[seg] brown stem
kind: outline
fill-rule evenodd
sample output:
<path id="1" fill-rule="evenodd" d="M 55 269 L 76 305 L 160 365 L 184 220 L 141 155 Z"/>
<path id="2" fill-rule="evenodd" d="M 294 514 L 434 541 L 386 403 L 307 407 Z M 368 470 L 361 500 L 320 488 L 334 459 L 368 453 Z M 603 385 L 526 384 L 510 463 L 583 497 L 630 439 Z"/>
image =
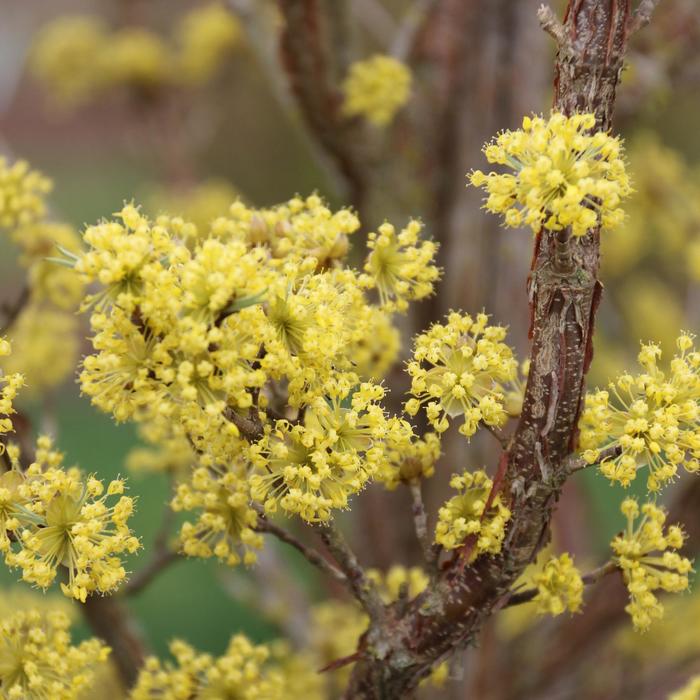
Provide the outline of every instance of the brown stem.
<path id="1" fill-rule="evenodd" d="M 341 582 L 347 582 L 345 574 L 314 549 L 306 545 L 289 532 L 268 520 L 261 514 L 255 529 L 258 532 L 270 534 L 285 543 L 293 547 L 305 557 L 310 563 L 318 568 L 326 574 Z"/>
<path id="2" fill-rule="evenodd" d="M 144 663 L 147 651 L 143 641 L 132 617 L 125 606 L 114 597 L 93 595 L 88 597 L 85 603 L 80 605 L 81 612 L 95 634 L 106 642 L 112 650 L 112 656 L 119 672 L 120 677 L 125 688 L 129 689 L 135 684 L 140 670 Z"/>
<path id="3" fill-rule="evenodd" d="M 382 620 L 384 616 L 384 606 L 373 584 L 367 577 L 356 556 L 348 545 L 340 532 L 332 522 L 315 524 L 315 529 L 344 574 L 354 595 L 368 614 L 373 624 Z"/>
<path id="4" fill-rule="evenodd" d="M 4 335 L 8 332 L 30 300 L 31 290 L 27 284 L 21 290 L 17 298 L 14 302 L 5 304 L 1 307 L 4 314 L 4 320 L 0 330 L 0 336 Z"/>
<path id="5" fill-rule="evenodd" d="M 412 511 L 416 536 L 421 546 L 426 563 L 432 568 L 436 566 L 437 550 L 432 544 L 428 527 L 427 516 L 423 500 L 422 487 L 422 482 L 418 479 L 414 479 L 408 484 L 411 492 L 412 500 Z"/>

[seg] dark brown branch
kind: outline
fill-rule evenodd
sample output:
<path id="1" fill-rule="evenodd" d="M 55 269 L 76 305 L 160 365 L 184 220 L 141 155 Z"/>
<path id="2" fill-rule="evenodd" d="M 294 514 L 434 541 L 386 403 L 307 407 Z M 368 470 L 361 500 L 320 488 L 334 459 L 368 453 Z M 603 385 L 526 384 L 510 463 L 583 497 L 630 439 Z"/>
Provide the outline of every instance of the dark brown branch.
<path id="1" fill-rule="evenodd" d="M 373 623 L 381 621 L 384 616 L 384 606 L 373 583 L 367 577 L 356 556 L 348 545 L 340 532 L 332 522 L 326 523 L 320 523 L 314 526 L 320 537 L 344 574 L 353 594 L 361 604 L 370 617 Z"/>
<path id="2" fill-rule="evenodd" d="M 85 603 L 80 605 L 81 612 L 94 633 L 108 644 L 112 650 L 111 656 L 114 660 L 125 689 L 129 689 L 134 685 L 147 654 L 147 650 L 132 616 L 124 605 L 116 597 L 92 595 L 87 598 Z"/>
<path id="3" fill-rule="evenodd" d="M 280 37 L 280 51 L 282 63 L 287 75 L 289 83 L 309 130 L 335 165 L 347 183 L 349 198 L 358 210 L 362 210 L 367 190 L 366 171 L 358 146 L 362 141 L 358 123 L 344 119 L 341 113 L 342 96 L 332 83 L 327 46 L 323 36 L 318 0 L 277 0 L 284 22 Z"/>
<path id="4" fill-rule="evenodd" d="M 606 576 L 613 573 L 619 569 L 613 561 L 609 562 L 586 574 L 581 577 L 584 585 L 592 585 L 596 583 Z M 512 607 L 532 601 L 538 595 L 538 588 L 531 588 L 511 594 L 501 608 Z"/>
<path id="5" fill-rule="evenodd" d="M 3 325 L 0 328 L 0 336 L 5 335 L 11 328 L 23 310 L 27 305 L 30 299 L 31 291 L 27 284 L 21 290 L 16 300 L 11 303 L 7 303 L 2 306 L 2 311 L 4 315 Z"/>
<path id="6" fill-rule="evenodd" d="M 281 541 L 291 546 L 303 555 L 310 563 L 318 568 L 324 573 L 341 582 L 347 582 L 345 574 L 313 548 L 306 545 L 289 532 L 268 520 L 260 514 L 257 526 L 254 529 L 258 532 L 272 535 Z"/>

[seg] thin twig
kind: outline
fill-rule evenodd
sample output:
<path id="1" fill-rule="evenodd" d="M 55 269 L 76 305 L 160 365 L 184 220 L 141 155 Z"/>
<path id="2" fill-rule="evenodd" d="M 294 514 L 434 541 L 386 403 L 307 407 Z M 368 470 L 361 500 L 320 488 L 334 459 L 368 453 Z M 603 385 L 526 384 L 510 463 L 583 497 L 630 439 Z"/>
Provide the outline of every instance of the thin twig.
<path id="1" fill-rule="evenodd" d="M 391 49 L 391 55 L 395 58 L 403 62 L 407 62 L 410 58 L 415 41 L 423 25 L 425 19 L 437 4 L 439 0 L 415 0 L 405 13 L 400 26 L 393 41 Z"/>
<path id="2" fill-rule="evenodd" d="M 613 573 L 618 570 L 617 564 L 611 560 L 605 564 L 582 576 L 582 581 L 584 585 L 593 585 L 606 576 Z M 531 601 L 538 595 L 539 588 L 532 588 L 512 594 L 501 608 L 507 608 L 526 603 Z"/>
<path id="3" fill-rule="evenodd" d="M 566 471 L 569 475 L 577 472 L 592 466 L 598 465 L 607 460 L 615 458 L 620 455 L 622 449 L 620 445 L 614 445 L 600 451 L 597 459 L 593 462 L 589 462 L 577 455 L 573 456 L 568 461 L 566 465 Z"/>
<path id="4" fill-rule="evenodd" d="M 29 286 L 25 285 L 22 289 L 17 299 L 12 303 L 7 303 L 2 306 L 2 310 L 4 314 L 4 319 L 3 324 L 0 328 L 0 336 L 7 333 L 19 316 L 22 311 L 29 302 L 31 291 Z"/>
<path id="5" fill-rule="evenodd" d="M 538 10 L 537 15 L 542 29 L 551 35 L 554 39 L 559 47 L 563 47 L 567 41 L 566 31 L 564 26 L 559 20 L 550 6 L 543 3 Z"/>
<path id="6" fill-rule="evenodd" d="M 270 534 L 299 551 L 309 562 L 338 581 L 343 582 L 347 581 L 345 574 L 313 548 L 306 545 L 289 532 L 273 523 L 267 519 L 262 515 L 260 515 L 256 527 L 254 528 L 257 532 Z"/>
<path id="7" fill-rule="evenodd" d="M 422 482 L 418 479 L 413 479 L 408 484 L 411 492 L 412 500 L 412 511 L 416 536 L 421 546 L 426 563 L 432 568 L 435 568 L 437 551 L 433 546 L 428 530 L 427 515 L 423 499 L 422 488 Z"/>
<path id="8" fill-rule="evenodd" d="M 122 589 L 121 594 L 125 596 L 132 596 L 138 593 L 153 581 L 156 577 L 173 563 L 181 559 L 178 552 L 167 546 L 166 547 L 156 548 L 148 564 L 140 570 L 126 583 Z"/>
<path id="9" fill-rule="evenodd" d="M 632 35 L 647 25 L 648 25 L 655 10 L 660 0 L 642 0 L 632 17 L 629 28 L 629 34 Z"/>
<path id="10" fill-rule="evenodd" d="M 369 580 L 364 570 L 359 563 L 355 554 L 351 549 L 340 532 L 332 521 L 327 523 L 321 523 L 314 525 L 315 529 L 345 575 L 352 592 L 374 622 L 380 621 L 384 616 L 384 606 L 373 583 Z"/>

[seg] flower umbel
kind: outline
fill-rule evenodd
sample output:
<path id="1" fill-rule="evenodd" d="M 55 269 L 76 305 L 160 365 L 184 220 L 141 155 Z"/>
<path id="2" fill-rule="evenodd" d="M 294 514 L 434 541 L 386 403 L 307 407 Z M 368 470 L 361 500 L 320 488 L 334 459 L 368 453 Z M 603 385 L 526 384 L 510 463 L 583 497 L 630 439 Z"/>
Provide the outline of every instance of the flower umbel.
<path id="1" fill-rule="evenodd" d="M 560 614 L 567 610 L 571 612 L 577 612 L 581 609 L 584 585 L 580 574 L 569 554 L 565 553 L 560 556 L 550 558 L 545 564 L 542 570 L 534 576 L 534 582 L 538 589 L 537 595 L 534 599 L 539 613 L 555 616 Z"/>
<path id="2" fill-rule="evenodd" d="M 573 236 L 582 236 L 597 225 L 607 229 L 618 225 L 625 216 L 619 202 L 632 191 L 621 153 L 622 149 L 620 139 L 601 131 L 593 131 L 596 122 L 594 114 L 578 114 L 568 117 L 554 112 L 548 120 L 538 117 L 524 117 L 522 130 L 503 132 L 483 148 L 488 162 L 509 167 L 515 174 L 484 173 L 478 170 L 470 174 L 471 185 L 484 188 L 489 194 L 484 207 L 490 212 L 503 214 L 505 225 L 511 227 L 529 225 L 535 233 L 544 228 L 555 232 L 571 226 Z"/>
<path id="3" fill-rule="evenodd" d="M 509 509 L 503 504 L 500 495 L 496 495 L 487 510 L 487 504 L 494 484 L 482 469 L 474 472 L 465 471 L 462 475 L 454 475 L 449 483 L 451 487 L 460 493 L 451 498 L 440 508 L 435 533 L 435 542 L 448 549 L 454 549 L 462 546 L 469 537 L 473 537 L 475 542 L 472 552 L 472 559 L 481 554 L 496 554 L 500 551 L 505 534 L 505 527 L 511 516 Z"/>
<path id="4" fill-rule="evenodd" d="M 694 474 L 700 467 L 700 353 L 694 349 L 692 336 L 683 333 L 677 340 L 679 352 L 670 363 L 670 372 L 664 372 L 656 365 L 662 351 L 654 344 L 643 345 L 638 357 L 643 372 L 637 375 L 624 374 L 609 384 L 609 391 L 600 390 L 586 396 L 586 406 L 581 421 L 581 447 L 585 450 L 583 456 L 590 463 L 598 462 L 602 449 L 618 446 L 620 454 L 604 459 L 600 466 L 602 473 L 613 482 L 628 486 L 641 468 L 648 467 L 647 488 L 655 493 L 675 477 L 679 466 Z"/>
<path id="5" fill-rule="evenodd" d="M 676 551 L 683 546 L 684 535 L 680 527 L 676 525 L 665 527 L 666 513 L 652 503 L 645 503 L 641 508 L 642 519 L 635 525 L 636 520 L 640 514 L 640 507 L 634 499 L 624 499 L 621 509 L 627 520 L 626 529 L 612 541 L 611 546 L 616 556 L 615 560 L 622 571 L 630 596 L 630 602 L 625 609 L 631 616 L 635 628 L 640 631 L 646 631 L 654 620 L 663 617 L 663 606 L 655 595 L 655 591 L 678 592 L 686 590 L 689 584 L 688 576 L 692 569 L 691 562 Z"/>
<path id="6" fill-rule="evenodd" d="M 408 363 L 408 372 L 412 379 L 410 392 L 414 398 L 407 401 L 405 409 L 408 414 L 415 415 L 421 404 L 425 404 L 427 417 L 434 429 L 441 434 L 449 427 L 448 417 L 464 416 L 464 421 L 459 430 L 464 435 L 471 438 L 481 422 L 496 427 L 505 421 L 503 383 L 513 380 L 517 370 L 517 363 L 510 348 L 502 342 L 506 335 L 506 328 L 487 325 L 488 317 L 480 313 L 474 320 L 470 315 L 451 312 L 445 324 L 435 324 L 425 333 L 418 336 L 415 341 L 414 360 Z"/>

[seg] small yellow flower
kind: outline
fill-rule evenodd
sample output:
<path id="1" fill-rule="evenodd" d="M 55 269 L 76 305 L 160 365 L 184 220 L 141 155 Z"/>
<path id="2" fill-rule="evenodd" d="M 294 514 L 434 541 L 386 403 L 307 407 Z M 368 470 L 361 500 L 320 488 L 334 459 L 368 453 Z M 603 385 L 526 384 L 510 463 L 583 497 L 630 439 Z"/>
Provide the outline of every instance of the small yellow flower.
<path id="1" fill-rule="evenodd" d="M 534 576 L 534 582 L 538 590 L 535 600 L 539 613 L 556 616 L 567 610 L 571 612 L 578 612 L 581 608 L 584 586 L 581 576 L 569 554 L 565 553 L 558 557 L 551 557 L 544 565 L 543 569 Z"/>
<path id="2" fill-rule="evenodd" d="M 34 222 L 42 218 L 46 212 L 44 197 L 52 188 L 52 182 L 38 171 L 31 170 L 29 164 L 23 160 L 18 160 L 10 164 L 5 156 L 0 156 L 0 228 L 11 229 Z"/>

